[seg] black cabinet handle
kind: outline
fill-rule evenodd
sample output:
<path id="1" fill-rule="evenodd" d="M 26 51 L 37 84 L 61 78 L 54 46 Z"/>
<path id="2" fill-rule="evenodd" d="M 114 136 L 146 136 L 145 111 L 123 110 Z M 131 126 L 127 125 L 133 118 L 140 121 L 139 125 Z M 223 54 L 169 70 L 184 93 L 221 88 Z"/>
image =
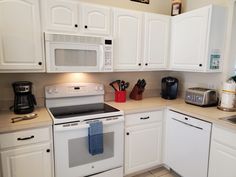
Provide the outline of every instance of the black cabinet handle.
<path id="1" fill-rule="evenodd" d="M 202 64 L 199 64 L 199 67 L 202 67 Z"/>
<path id="2" fill-rule="evenodd" d="M 139 119 L 144 120 L 149 119 L 151 117 L 147 116 L 149 117 L 142 117 Z"/>
<path id="3" fill-rule="evenodd" d="M 75 26 L 76 29 L 78 26 L 78 24 L 73 25 Z"/>
<path id="4" fill-rule="evenodd" d="M 89 26 L 85 25 L 84 28 L 87 29 L 88 27 Z"/>
<path id="5" fill-rule="evenodd" d="M 50 151 L 50 149 L 48 149 L 45 151 L 49 153 Z"/>
<path id="6" fill-rule="evenodd" d="M 129 132 L 127 132 L 126 135 L 129 135 Z"/>
<path id="7" fill-rule="evenodd" d="M 42 65 L 42 62 L 38 62 L 38 65 Z"/>
<path id="8" fill-rule="evenodd" d="M 137 65 L 141 66 L 141 63 L 140 63 Z"/>
<path id="9" fill-rule="evenodd" d="M 33 134 L 32 136 L 28 137 L 21 138 L 17 138 L 18 142 L 19 141 L 29 140 L 34 138 Z"/>
<path id="10" fill-rule="evenodd" d="M 185 120 L 188 120 L 187 116 L 186 118 L 185 116 Z"/>
<path id="11" fill-rule="evenodd" d="M 145 66 L 148 66 L 148 63 L 145 63 Z"/>

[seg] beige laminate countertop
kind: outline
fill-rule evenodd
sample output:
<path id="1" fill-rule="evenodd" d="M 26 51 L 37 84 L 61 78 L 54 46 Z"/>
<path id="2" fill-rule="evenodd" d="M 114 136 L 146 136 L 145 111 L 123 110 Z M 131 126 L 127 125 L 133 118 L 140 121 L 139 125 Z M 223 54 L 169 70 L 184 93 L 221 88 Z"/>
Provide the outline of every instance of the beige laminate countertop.
<path id="1" fill-rule="evenodd" d="M 17 115 L 12 112 L 8 111 L 0 111 L 0 133 L 5 133 L 9 132 L 22 130 L 27 129 L 43 127 L 52 125 L 52 120 L 48 112 L 47 112 L 46 108 L 36 108 L 34 112 L 32 112 L 38 114 L 38 117 L 34 118 L 36 119 L 26 120 L 14 123 L 11 122 L 11 118 L 21 116 L 25 116 L 23 115 Z"/>
<path id="2" fill-rule="evenodd" d="M 112 106 L 124 111 L 125 114 L 129 114 L 156 110 L 164 108 L 168 108 L 175 111 L 194 117 L 210 122 L 211 122 L 215 125 L 223 126 L 223 127 L 232 129 L 232 130 L 236 131 L 236 124 L 233 124 L 221 119 L 231 116 L 236 115 L 236 112 L 227 112 L 217 109 L 217 107 L 201 107 L 188 104 L 185 103 L 183 99 L 170 100 L 166 100 L 159 97 L 154 97 L 152 98 L 146 98 L 142 100 L 138 101 L 132 100 L 128 100 L 124 103 L 108 102 L 106 102 Z"/>

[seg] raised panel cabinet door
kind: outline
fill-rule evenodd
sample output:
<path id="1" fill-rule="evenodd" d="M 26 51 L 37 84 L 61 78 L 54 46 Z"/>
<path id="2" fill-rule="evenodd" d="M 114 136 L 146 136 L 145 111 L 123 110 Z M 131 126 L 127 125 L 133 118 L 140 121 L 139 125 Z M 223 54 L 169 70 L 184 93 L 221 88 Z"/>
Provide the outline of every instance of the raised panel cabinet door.
<path id="1" fill-rule="evenodd" d="M 171 38 L 171 69 L 195 71 L 202 71 L 206 68 L 205 63 L 205 57 L 207 49 L 208 24 L 209 20 L 209 14 L 210 10 L 209 7 L 206 7 L 173 17 L 172 21 Z"/>
<path id="2" fill-rule="evenodd" d="M 74 32 L 72 33 L 78 32 L 79 27 L 78 20 L 78 4 L 74 2 L 67 0 L 48 0 L 46 3 L 46 9 L 47 7 L 46 14 L 47 12 L 46 18 L 46 22 L 47 26 L 46 29 L 48 30 L 59 31 L 70 32 Z"/>
<path id="3" fill-rule="evenodd" d="M 0 71 L 8 71 L 12 72 L 32 70 L 33 71 L 43 71 L 44 67 L 42 48 L 42 36 L 40 24 L 39 9 L 39 4 L 38 0 L 0 0 Z"/>
<path id="4" fill-rule="evenodd" d="M 125 142 L 125 173 L 126 175 L 132 173 L 152 167 L 161 164 L 162 144 L 162 123 L 160 122 L 161 123 L 156 123 L 150 124 L 131 127 L 130 127 L 126 129 Z"/>
<path id="5" fill-rule="evenodd" d="M 46 143 L 46 144 L 35 145 L 31 146 L 27 146 L 19 148 L 4 151 L 0 152 L 1 156 L 2 171 L 3 177 L 51 177 L 53 176 L 52 165 L 52 152 L 50 152 L 50 143 Z"/>
<path id="6" fill-rule="evenodd" d="M 118 9 L 114 9 L 114 70 L 120 70 L 131 71 L 140 70 L 142 67 L 141 59 L 142 51 L 141 45 L 142 25 L 142 13 L 134 11 L 124 10 Z"/>
<path id="7" fill-rule="evenodd" d="M 156 14 L 146 13 L 145 16 L 145 30 L 144 37 L 145 41 L 144 50 L 144 69 L 147 70 L 166 69 L 167 67 L 167 62 L 169 55 L 169 37 L 170 33 L 169 29 L 170 23 L 170 17 L 168 16 L 160 15 Z"/>
<path id="8" fill-rule="evenodd" d="M 86 4 L 82 4 L 81 6 L 81 10 L 82 14 L 80 15 L 82 24 L 81 23 L 81 28 L 83 33 L 88 34 L 109 35 L 111 26 L 110 24 L 111 10 L 109 7 L 98 6 Z"/>
<path id="9" fill-rule="evenodd" d="M 228 177 L 235 177 L 236 175 L 236 170 L 235 166 L 236 162 L 236 148 L 233 148 L 222 143 L 218 141 L 213 140 L 212 144 L 211 145 L 211 149 L 210 154 L 211 152 L 210 158 L 209 177 L 223 177 L 221 176 Z"/>

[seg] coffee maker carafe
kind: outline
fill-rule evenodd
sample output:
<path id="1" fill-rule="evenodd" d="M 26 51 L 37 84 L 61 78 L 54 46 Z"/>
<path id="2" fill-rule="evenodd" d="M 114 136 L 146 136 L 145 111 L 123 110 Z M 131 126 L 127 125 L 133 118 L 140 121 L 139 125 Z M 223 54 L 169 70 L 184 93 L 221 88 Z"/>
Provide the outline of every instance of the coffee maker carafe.
<path id="1" fill-rule="evenodd" d="M 12 84 L 14 91 L 15 95 L 14 104 L 13 109 L 14 107 L 14 112 L 17 114 L 27 114 L 33 112 L 34 108 L 35 107 L 33 106 L 37 104 L 35 98 L 35 97 L 32 93 L 32 82 L 26 81 L 18 81 L 20 82 L 15 82 Z"/>

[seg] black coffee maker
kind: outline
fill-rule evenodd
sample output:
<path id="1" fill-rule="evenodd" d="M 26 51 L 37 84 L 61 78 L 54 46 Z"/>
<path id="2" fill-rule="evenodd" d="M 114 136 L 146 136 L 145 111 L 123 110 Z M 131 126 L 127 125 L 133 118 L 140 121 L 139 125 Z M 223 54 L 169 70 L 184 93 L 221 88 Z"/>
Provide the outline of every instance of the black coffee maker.
<path id="1" fill-rule="evenodd" d="M 32 93 L 32 82 L 26 81 L 18 81 L 20 82 L 15 82 L 12 84 L 14 91 L 15 95 L 14 104 L 13 109 L 14 107 L 14 112 L 17 114 L 27 114 L 33 112 L 34 108 L 34 105 L 38 104 L 36 102 L 35 96 Z"/>
<path id="2" fill-rule="evenodd" d="M 161 90 L 161 97 L 165 99 L 169 99 L 170 100 L 175 99 L 177 98 L 178 88 L 178 83 L 179 83 L 178 79 L 177 79 L 173 77 L 164 77 L 166 78 L 162 78 L 162 82 L 161 85 L 162 89 Z"/>

